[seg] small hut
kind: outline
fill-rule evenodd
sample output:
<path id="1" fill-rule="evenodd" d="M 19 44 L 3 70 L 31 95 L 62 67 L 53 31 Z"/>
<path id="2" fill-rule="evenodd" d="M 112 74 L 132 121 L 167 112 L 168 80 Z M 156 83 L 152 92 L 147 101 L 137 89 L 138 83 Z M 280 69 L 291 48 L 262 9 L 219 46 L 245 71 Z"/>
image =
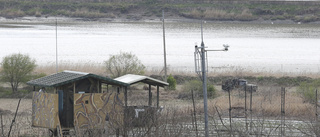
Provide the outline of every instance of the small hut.
<path id="1" fill-rule="evenodd" d="M 105 124 L 105 120 L 109 120 L 108 124 L 113 128 L 120 128 L 124 127 L 123 134 L 125 134 L 125 127 L 132 126 L 127 120 L 130 116 L 130 110 L 135 111 L 135 109 L 130 109 L 127 103 L 127 88 L 132 84 L 140 82 L 149 84 L 149 97 L 148 108 L 153 108 L 153 110 L 159 109 L 159 86 L 163 87 L 169 84 L 149 77 L 137 75 L 126 75 L 116 79 L 112 79 L 94 74 L 74 71 L 64 71 L 51 75 L 47 76 L 27 82 L 27 84 L 34 86 L 34 89 L 32 103 L 32 126 L 37 127 L 48 128 L 54 131 L 58 131 L 73 129 L 77 132 L 81 129 L 103 129 Z M 157 103 L 156 107 L 152 107 L 152 102 L 151 85 L 157 86 Z M 137 121 L 137 117 L 133 117 L 135 121 Z M 136 105 L 131 108 L 138 108 Z M 38 91 L 39 88 L 42 89 Z"/>
<path id="2" fill-rule="evenodd" d="M 38 92 L 33 92 L 32 109 L 32 126 L 53 129 L 73 129 L 77 130 L 81 128 L 92 129 L 103 129 L 105 122 L 105 118 L 109 117 L 111 120 L 110 124 L 118 124 L 112 126 L 122 126 L 120 124 L 123 118 L 119 114 L 123 113 L 123 103 L 124 93 L 128 84 L 105 77 L 93 74 L 73 71 L 65 71 L 51 75 L 27 82 L 27 84 L 34 86 L 34 90 L 38 87 L 42 89 Z M 105 87 L 106 91 L 101 87 Z"/>
<path id="3" fill-rule="evenodd" d="M 125 98 L 126 114 L 127 123 L 125 124 L 131 127 L 137 127 L 146 126 L 152 124 L 151 122 L 155 121 L 154 117 L 156 116 L 157 112 L 159 112 L 162 108 L 159 107 L 159 87 L 164 87 L 170 85 L 166 82 L 165 82 L 146 76 L 136 75 L 132 74 L 128 74 L 123 76 L 122 76 L 115 79 L 115 80 L 131 85 L 138 84 L 136 83 L 141 83 L 148 84 L 148 94 L 149 96 L 148 101 L 148 105 L 140 106 L 134 106 L 128 105 L 127 100 L 127 94 L 125 94 Z M 156 86 L 157 91 L 156 92 L 156 105 L 154 106 L 152 102 L 152 91 L 151 93 L 152 87 L 150 86 Z"/>

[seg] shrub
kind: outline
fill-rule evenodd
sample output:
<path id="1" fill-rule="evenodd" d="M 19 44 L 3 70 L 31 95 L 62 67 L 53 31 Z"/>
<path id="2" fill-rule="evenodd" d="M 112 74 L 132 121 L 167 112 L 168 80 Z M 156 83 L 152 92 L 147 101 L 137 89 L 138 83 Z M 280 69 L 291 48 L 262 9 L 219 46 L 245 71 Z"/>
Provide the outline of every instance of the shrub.
<path id="1" fill-rule="evenodd" d="M 214 86 L 212 85 L 208 85 L 207 88 L 207 96 L 210 98 L 215 98 L 216 96 L 216 90 Z"/>
<path id="2" fill-rule="evenodd" d="M 35 68 L 36 67 L 35 60 L 30 58 L 28 55 L 24 55 L 19 53 L 20 54 L 15 54 L 9 55 L 3 58 L 1 65 L 2 70 L 1 71 L 1 79 L 2 81 L 10 84 L 13 92 L 15 93 L 21 83 L 24 83 L 30 80 L 32 76 L 31 74 Z"/>
<path id="3" fill-rule="evenodd" d="M 168 78 L 167 79 L 168 84 L 169 82 L 169 90 L 175 90 L 176 88 L 176 79 L 170 74 Z"/>
<path id="4" fill-rule="evenodd" d="M 203 86 L 201 81 L 197 80 L 192 80 L 190 81 L 185 83 L 183 87 L 183 92 L 179 94 L 179 98 L 186 99 L 191 99 L 191 91 L 193 91 L 195 99 L 196 98 L 204 97 L 203 96 Z M 207 84 L 207 97 L 210 98 L 215 98 L 216 96 L 216 91 L 215 87 L 211 84 Z"/>
<path id="5" fill-rule="evenodd" d="M 114 78 L 127 74 L 144 74 L 145 67 L 137 57 L 133 54 L 125 52 L 120 52 L 120 54 L 115 55 L 111 55 L 109 59 L 106 62 L 105 60 L 106 71 L 109 76 L 113 78 Z"/>
<path id="6" fill-rule="evenodd" d="M 316 81 L 311 82 L 313 83 L 302 82 L 299 87 L 297 91 L 304 99 L 306 101 L 311 103 L 315 101 L 316 97 L 316 92 L 315 92 L 318 88 L 319 90 L 320 84 L 320 80 L 316 80 Z"/>

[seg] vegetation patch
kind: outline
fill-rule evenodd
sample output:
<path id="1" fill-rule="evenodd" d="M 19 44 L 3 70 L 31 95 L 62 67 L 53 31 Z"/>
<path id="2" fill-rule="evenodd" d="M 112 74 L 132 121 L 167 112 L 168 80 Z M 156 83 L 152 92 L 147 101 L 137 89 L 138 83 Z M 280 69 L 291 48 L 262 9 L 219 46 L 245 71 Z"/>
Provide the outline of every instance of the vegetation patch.
<path id="1" fill-rule="evenodd" d="M 26 16 L 44 17 L 53 16 L 80 17 L 81 18 L 110 18 L 123 17 L 123 15 L 131 14 L 135 14 L 135 17 L 128 17 L 128 19 L 140 20 L 144 17 L 149 17 L 153 16 L 157 17 L 161 17 L 161 11 L 164 10 L 172 16 L 178 16 L 195 19 L 215 20 L 226 21 L 251 21 L 259 19 L 276 20 L 292 20 L 298 22 L 314 22 L 320 20 L 320 2 L 296 2 L 258 1 L 217 1 L 209 3 L 196 1 L 181 2 L 175 1 L 165 2 L 157 0 L 137 1 L 107 2 L 97 2 L 87 1 L 81 2 L 73 0 L 67 1 L 42 1 L 34 0 L 30 1 L 10 0 L 0 0 L 0 16 L 11 18 Z"/>

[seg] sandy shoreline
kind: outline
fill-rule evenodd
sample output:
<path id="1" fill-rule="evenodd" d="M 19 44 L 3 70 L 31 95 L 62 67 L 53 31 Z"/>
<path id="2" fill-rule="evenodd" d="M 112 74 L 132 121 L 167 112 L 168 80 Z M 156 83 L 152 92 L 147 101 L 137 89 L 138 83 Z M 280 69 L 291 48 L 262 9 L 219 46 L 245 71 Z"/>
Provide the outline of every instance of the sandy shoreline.
<path id="1" fill-rule="evenodd" d="M 145 17 L 141 19 L 137 19 L 115 18 L 80 18 L 60 17 L 39 17 L 25 16 L 27 17 L 8 18 L 0 17 L 0 21 L 3 22 L 11 23 L 15 22 L 28 23 L 51 22 L 55 22 L 57 20 L 60 22 L 70 23 L 75 22 L 161 22 L 161 18 L 157 17 Z M 303 24 L 300 22 L 295 22 L 291 20 L 269 20 L 257 19 L 259 20 L 249 21 L 216 21 L 210 20 L 205 22 L 212 23 L 229 23 L 254 24 Z M 193 19 L 181 17 L 176 17 L 165 18 L 166 23 L 167 22 L 199 22 L 199 20 L 197 19 Z M 305 23 L 306 24 L 320 24 L 320 21 L 315 22 Z"/>

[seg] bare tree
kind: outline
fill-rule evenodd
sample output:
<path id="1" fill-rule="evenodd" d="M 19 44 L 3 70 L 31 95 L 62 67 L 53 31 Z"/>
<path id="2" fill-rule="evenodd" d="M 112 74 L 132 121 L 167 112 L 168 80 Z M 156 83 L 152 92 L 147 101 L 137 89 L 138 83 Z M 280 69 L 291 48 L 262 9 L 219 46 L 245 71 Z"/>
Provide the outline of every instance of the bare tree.
<path id="1" fill-rule="evenodd" d="M 115 55 L 111 55 L 109 59 L 106 62 L 105 60 L 106 71 L 109 76 L 113 78 L 114 78 L 127 74 L 144 74 L 145 67 L 137 57 L 133 54 L 125 52 L 120 52 L 120 54 Z"/>

